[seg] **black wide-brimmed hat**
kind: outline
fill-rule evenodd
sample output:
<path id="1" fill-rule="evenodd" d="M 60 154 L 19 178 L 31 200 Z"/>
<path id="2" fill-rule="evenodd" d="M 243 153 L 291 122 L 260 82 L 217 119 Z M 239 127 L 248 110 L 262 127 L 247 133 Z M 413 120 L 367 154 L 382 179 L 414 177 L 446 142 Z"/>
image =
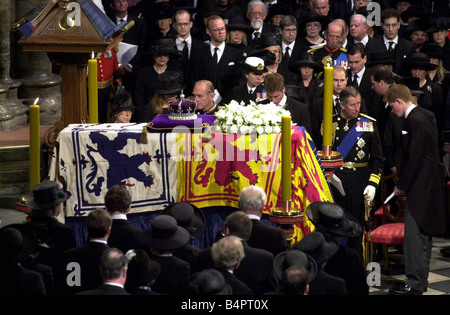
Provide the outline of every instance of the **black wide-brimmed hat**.
<path id="1" fill-rule="evenodd" d="M 10 262 L 19 263 L 23 262 L 33 253 L 35 249 L 37 244 L 36 235 L 32 228 L 26 224 L 10 224 L 0 229 L 0 262 Z"/>
<path id="2" fill-rule="evenodd" d="M 277 45 L 281 46 L 281 34 L 279 33 L 263 33 L 260 35 L 259 44 L 259 48 L 262 49 L 272 46 L 276 46 Z"/>
<path id="3" fill-rule="evenodd" d="M 242 15 L 236 14 L 228 18 L 228 22 L 226 26 L 227 31 L 235 30 L 239 30 L 245 32 L 249 31 L 253 29 L 250 24 L 245 21 Z"/>
<path id="4" fill-rule="evenodd" d="M 429 17 L 425 11 L 424 12 L 423 8 L 418 5 L 410 5 L 405 11 L 401 13 L 401 18 L 404 22 L 408 22 L 408 19 L 412 17 L 415 17 L 419 19 L 429 19 Z"/>
<path id="5" fill-rule="evenodd" d="M 132 99 L 131 94 L 124 89 L 122 89 L 116 93 L 110 101 L 110 105 L 112 113 L 115 114 L 125 110 L 130 110 L 132 111 L 137 108 L 134 105 Z"/>
<path id="6" fill-rule="evenodd" d="M 195 295 L 232 295 L 232 289 L 230 285 L 228 285 L 223 276 L 218 270 L 214 269 L 206 269 L 194 274 L 192 280 L 188 286 L 189 292 Z"/>
<path id="7" fill-rule="evenodd" d="M 319 202 L 314 202 L 307 206 L 306 211 L 308 217 L 314 225 L 320 225 L 328 232 L 339 236 L 354 237 L 362 233 L 362 229 L 360 225 L 351 214 L 335 203 L 324 201 L 317 201 Z"/>
<path id="8" fill-rule="evenodd" d="M 143 230 L 142 233 L 142 241 L 146 246 L 155 250 L 171 251 L 179 248 L 183 246 L 188 243 L 190 239 L 190 235 L 188 231 L 182 227 L 178 226 L 177 221 L 171 216 L 163 214 L 160 214 L 153 219 L 150 227 Z"/>
<path id="9" fill-rule="evenodd" d="M 413 32 L 417 31 L 421 31 L 426 32 L 426 31 L 429 27 L 429 21 L 426 19 L 418 19 L 411 21 L 408 23 L 407 30 L 407 35 L 410 36 Z"/>
<path id="10" fill-rule="evenodd" d="M 71 193 L 59 188 L 57 183 L 54 181 L 45 181 L 34 186 L 33 190 L 32 195 L 27 198 L 26 205 L 29 209 L 34 210 L 48 210 L 53 208 L 62 203 L 71 197 Z"/>
<path id="11" fill-rule="evenodd" d="M 303 53 L 299 54 L 298 59 L 294 61 L 289 63 L 289 69 L 293 72 L 298 73 L 299 69 L 299 67 L 304 66 L 308 66 L 314 69 L 314 71 L 319 72 L 323 70 L 323 64 L 320 63 L 320 64 L 316 62 L 313 55 L 307 52 L 301 52 Z"/>
<path id="12" fill-rule="evenodd" d="M 174 39 L 170 38 L 164 38 L 162 39 L 157 39 L 151 42 L 149 49 L 146 53 L 146 56 L 151 55 L 151 56 L 159 54 L 168 54 L 172 58 L 181 58 L 181 54 L 179 50 L 178 50 Z"/>
<path id="13" fill-rule="evenodd" d="M 436 65 L 431 63 L 430 60 L 429 56 L 424 53 L 420 52 L 415 52 L 402 61 L 402 63 L 405 67 L 409 68 L 416 67 L 427 70 L 433 70 L 437 67 Z"/>
<path id="14" fill-rule="evenodd" d="M 444 52 L 443 47 L 438 44 L 434 43 L 427 43 L 423 45 L 420 51 L 424 53 L 430 57 L 431 58 L 443 59 L 444 57 Z"/>
<path id="15" fill-rule="evenodd" d="M 392 65 L 396 62 L 390 56 L 389 52 L 386 50 L 378 50 L 370 53 L 369 53 L 368 57 L 368 61 L 366 65 L 368 67 L 373 67 L 377 65 Z"/>
<path id="16" fill-rule="evenodd" d="M 176 219 L 178 225 L 186 229 L 190 233 L 192 238 L 197 239 L 201 237 L 205 229 L 206 225 L 206 219 L 204 214 L 202 210 L 194 205 L 184 202 L 177 202 L 166 207 L 161 213 L 162 214 L 170 215 Z"/>
<path id="17" fill-rule="evenodd" d="M 450 17 L 434 17 L 430 22 L 430 28 L 427 30 L 425 31 L 428 33 L 432 33 L 437 32 L 443 30 L 448 30 L 450 27 Z"/>
<path id="18" fill-rule="evenodd" d="M 161 271 L 161 266 L 156 260 L 150 259 L 146 252 L 142 249 L 130 249 L 126 254 L 127 258 L 129 259 L 126 282 L 126 286 L 131 285 L 147 285 L 153 282 L 159 275 Z"/>
<path id="19" fill-rule="evenodd" d="M 263 59 L 255 56 L 250 56 L 246 58 L 246 59 L 239 63 L 239 65 L 243 68 L 255 73 L 256 74 L 262 74 L 267 72 L 267 70 L 265 66 L 265 63 Z"/>
<path id="20" fill-rule="evenodd" d="M 274 16 L 277 15 L 289 15 L 292 13 L 287 6 L 281 3 L 276 3 L 271 5 L 268 11 L 266 20 L 268 20 Z"/>
<path id="21" fill-rule="evenodd" d="M 159 2 L 155 3 L 152 9 L 154 18 L 157 19 L 162 19 L 173 18 L 174 16 L 175 11 L 174 7 L 171 3 L 167 2 Z"/>
<path id="22" fill-rule="evenodd" d="M 155 93 L 156 94 L 166 95 L 175 94 L 179 93 L 182 89 L 181 82 L 181 73 L 177 71 L 165 71 L 157 77 L 157 79 Z"/>
<path id="23" fill-rule="evenodd" d="M 318 14 L 313 11 L 310 11 L 304 16 L 300 22 L 299 28 L 303 31 L 305 28 L 307 23 L 314 22 L 320 22 L 321 24 L 321 29 L 322 31 L 326 29 L 327 25 L 331 22 L 331 19 L 327 16 L 323 16 Z"/>
<path id="24" fill-rule="evenodd" d="M 324 237 L 322 233 L 318 232 L 313 232 L 306 235 L 298 242 L 294 246 L 294 248 L 302 251 L 311 256 L 318 264 L 322 264 L 330 259 L 335 255 L 339 248 L 339 244 L 334 240 L 327 242 Z"/>
<path id="25" fill-rule="evenodd" d="M 399 77 L 396 83 L 398 84 L 402 84 L 408 87 L 413 95 L 424 94 L 424 93 L 420 88 L 419 83 L 420 85 L 420 79 L 417 77 Z"/>
<path id="26" fill-rule="evenodd" d="M 267 49 L 262 49 L 252 52 L 249 56 L 249 57 L 252 56 L 262 58 L 260 59 L 264 60 L 264 64 L 266 67 L 276 63 L 276 55 Z"/>
<path id="27" fill-rule="evenodd" d="M 277 279 L 281 282 L 283 275 L 284 271 L 291 266 L 296 265 L 300 265 L 305 267 L 308 271 L 308 283 L 310 283 L 316 276 L 318 272 L 318 267 L 316 261 L 309 255 L 300 250 L 296 249 L 291 249 L 280 253 L 275 256 L 274 261 L 274 272 Z"/>

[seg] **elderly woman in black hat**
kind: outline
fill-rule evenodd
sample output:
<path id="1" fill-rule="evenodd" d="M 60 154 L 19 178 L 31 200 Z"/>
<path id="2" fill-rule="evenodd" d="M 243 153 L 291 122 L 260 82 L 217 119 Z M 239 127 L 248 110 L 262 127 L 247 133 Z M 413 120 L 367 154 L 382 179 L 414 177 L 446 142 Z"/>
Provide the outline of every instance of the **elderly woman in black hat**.
<path id="1" fill-rule="evenodd" d="M 310 107 L 312 106 L 314 100 L 318 99 L 323 97 L 323 81 L 315 77 L 314 74 L 323 71 L 323 65 L 316 62 L 313 55 L 306 52 L 302 52 L 299 56 L 298 60 L 294 61 L 289 67 L 292 72 L 296 73 L 297 77 L 294 84 L 299 86 L 302 97 L 302 102 L 306 104 Z"/>
<path id="2" fill-rule="evenodd" d="M 326 27 L 330 21 L 329 17 L 316 14 L 313 10 L 304 17 L 299 26 L 299 31 L 303 34 L 299 36 L 298 41 L 306 48 L 303 50 L 308 50 L 317 46 L 325 43 L 325 39 L 324 39 L 322 34 Z"/>
<path id="3" fill-rule="evenodd" d="M 141 112 L 145 112 L 144 108 L 151 100 L 155 92 L 158 76 L 167 71 L 181 71 L 181 67 L 180 63 L 181 55 L 177 48 L 174 39 L 160 39 L 152 42 L 149 50 L 146 54 L 146 58 L 149 60 L 149 64 L 138 70 L 136 77 L 135 101 L 136 113 L 133 120 L 140 122 L 149 122 L 143 119 L 146 117 L 141 117 Z M 182 77 L 181 82 L 185 79 Z"/>
<path id="4" fill-rule="evenodd" d="M 120 89 L 113 97 L 110 102 L 111 111 L 113 115 L 113 123 L 129 123 L 136 107 L 134 105 L 132 99 L 131 94 L 124 89 Z"/>
<path id="5" fill-rule="evenodd" d="M 156 115 L 169 113 L 169 104 L 173 102 L 177 101 L 182 89 L 181 80 L 183 74 L 179 71 L 166 71 L 159 76 L 158 75 L 156 89 L 151 101 L 146 107 L 146 115 L 140 118 L 148 122 L 152 120 Z"/>

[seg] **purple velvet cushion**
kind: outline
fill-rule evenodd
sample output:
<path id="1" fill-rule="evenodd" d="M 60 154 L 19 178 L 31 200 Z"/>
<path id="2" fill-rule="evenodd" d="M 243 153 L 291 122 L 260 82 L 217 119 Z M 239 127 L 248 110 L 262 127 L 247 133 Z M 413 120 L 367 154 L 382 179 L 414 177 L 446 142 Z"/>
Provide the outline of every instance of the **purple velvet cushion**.
<path id="1" fill-rule="evenodd" d="M 172 132 L 172 131 L 180 133 L 185 132 L 199 131 L 200 127 L 203 132 L 205 128 L 212 126 L 216 117 L 213 115 L 197 115 L 197 119 L 187 120 L 172 120 L 168 118 L 169 114 L 159 114 L 148 124 L 147 128 L 148 132 Z"/>

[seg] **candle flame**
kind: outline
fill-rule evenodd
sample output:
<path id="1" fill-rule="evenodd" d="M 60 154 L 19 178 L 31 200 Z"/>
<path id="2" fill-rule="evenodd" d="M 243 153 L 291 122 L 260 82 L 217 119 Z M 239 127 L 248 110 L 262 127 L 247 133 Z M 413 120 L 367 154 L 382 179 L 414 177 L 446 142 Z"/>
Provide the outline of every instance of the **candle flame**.
<path id="1" fill-rule="evenodd" d="M 34 105 L 38 105 L 37 104 L 39 100 L 39 97 L 37 97 L 34 102 Z"/>
<path id="2" fill-rule="evenodd" d="M 92 55 L 91 59 L 94 59 L 94 52 L 92 50 Z"/>

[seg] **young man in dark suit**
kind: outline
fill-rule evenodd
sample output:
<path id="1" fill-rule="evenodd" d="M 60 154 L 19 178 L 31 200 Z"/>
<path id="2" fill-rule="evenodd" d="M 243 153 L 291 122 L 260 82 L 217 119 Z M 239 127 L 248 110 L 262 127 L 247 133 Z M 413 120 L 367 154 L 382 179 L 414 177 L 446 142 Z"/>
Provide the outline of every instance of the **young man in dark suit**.
<path id="1" fill-rule="evenodd" d="M 280 22 L 280 30 L 282 38 L 281 46 L 282 50 L 283 57 L 281 62 L 288 66 L 294 62 L 298 60 L 300 53 L 306 49 L 301 42 L 296 40 L 298 32 L 298 25 L 297 21 L 294 16 L 290 15 L 285 15 Z"/>
<path id="2" fill-rule="evenodd" d="M 184 76 L 183 76 L 185 85 L 184 94 L 189 95 L 191 94 L 195 81 L 191 81 L 191 74 L 193 65 L 191 61 L 195 59 L 195 54 L 197 54 L 202 47 L 207 45 L 199 39 L 192 36 L 191 32 L 193 25 L 191 14 L 188 10 L 180 9 L 175 12 L 173 25 L 175 30 L 177 31 L 177 36 L 175 40 L 177 47 L 181 54 L 181 66 Z"/>
<path id="3" fill-rule="evenodd" d="M 374 95 L 370 78 L 371 69 L 366 67 L 367 60 L 367 56 L 363 44 L 360 43 L 353 45 L 347 50 L 347 54 L 349 67 L 349 77 L 348 84 L 357 88 L 366 104 L 371 104 L 373 99 Z"/>
<path id="4" fill-rule="evenodd" d="M 406 280 L 404 284 L 392 288 L 388 291 L 392 294 L 405 295 L 413 295 L 422 294 L 427 290 L 428 284 L 429 262 L 431 258 L 432 236 L 441 234 L 446 231 L 446 218 L 444 172 L 444 168 L 441 162 L 437 144 L 436 130 L 427 117 L 418 106 L 412 103 L 412 96 L 410 91 L 405 85 L 396 84 L 387 91 L 385 98 L 394 113 L 399 117 L 405 117 L 402 133 L 401 145 L 396 155 L 398 178 L 397 184 L 394 191 L 397 196 L 406 196 L 405 229 L 405 238 L 404 243 Z"/>
<path id="5" fill-rule="evenodd" d="M 193 59 L 193 67 L 192 76 L 193 82 L 201 80 L 207 80 L 211 81 L 216 89 L 216 103 L 220 104 L 222 99 L 228 99 L 232 89 L 237 84 L 239 77 L 239 73 L 237 70 L 237 64 L 241 54 L 238 49 L 230 47 L 225 43 L 226 33 L 225 21 L 219 16 L 213 15 L 207 18 L 206 31 L 210 38 L 210 44 L 201 48 Z"/>
<path id="6" fill-rule="evenodd" d="M 109 248 L 107 241 L 111 230 L 112 222 L 112 217 L 108 212 L 102 209 L 97 209 L 92 211 L 87 215 L 86 222 L 86 228 L 88 233 L 89 239 L 86 245 L 64 251 L 65 267 L 74 262 L 80 265 L 81 272 L 79 285 L 68 286 L 67 290 L 67 294 L 74 294 L 78 292 L 84 291 L 97 288 L 101 285 L 103 281 L 100 272 L 100 264 L 102 253 Z M 69 269 L 68 274 L 73 270 Z"/>
<path id="7" fill-rule="evenodd" d="M 373 38 L 366 46 L 366 53 L 369 54 L 374 51 L 381 50 L 385 50 L 389 52 L 391 57 L 395 62 L 393 66 L 393 72 L 400 75 L 408 75 L 402 67 L 402 60 L 414 53 L 414 44 L 410 41 L 398 36 L 398 32 L 400 28 L 400 13 L 395 9 L 389 8 L 382 11 L 381 17 L 382 21 L 381 22 L 384 33 L 384 36 Z"/>
<path id="8" fill-rule="evenodd" d="M 108 239 L 108 244 L 111 248 L 116 247 L 125 253 L 130 249 L 140 248 L 142 244 L 141 241 L 141 229 L 132 224 L 127 218 L 127 214 L 131 209 L 131 195 L 125 186 L 113 185 L 107 192 L 105 196 L 105 209 L 111 214 L 113 221 L 110 235 Z"/>
<path id="9" fill-rule="evenodd" d="M 264 86 L 267 94 L 267 98 L 259 104 L 266 104 L 273 103 L 278 106 L 290 112 L 292 118 L 292 122 L 297 124 L 299 126 L 303 126 L 309 133 L 311 130 L 311 119 L 308 107 L 305 103 L 301 103 L 293 98 L 289 97 L 285 94 L 285 82 L 283 76 L 278 73 L 272 73 L 267 75 L 264 82 Z"/>

